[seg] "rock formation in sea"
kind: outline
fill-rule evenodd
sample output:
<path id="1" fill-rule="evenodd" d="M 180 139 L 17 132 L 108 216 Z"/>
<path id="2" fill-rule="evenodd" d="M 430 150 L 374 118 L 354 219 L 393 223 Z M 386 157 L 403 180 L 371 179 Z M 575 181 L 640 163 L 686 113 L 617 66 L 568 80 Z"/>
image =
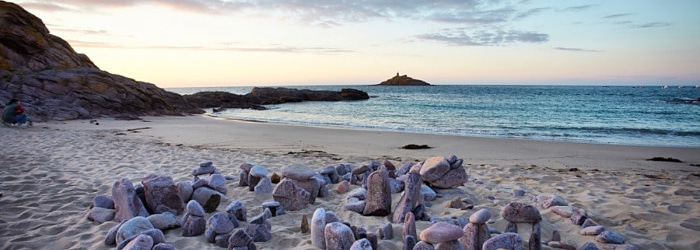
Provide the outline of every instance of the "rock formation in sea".
<path id="1" fill-rule="evenodd" d="M 365 100 L 369 99 L 369 95 L 365 92 L 354 89 L 343 89 L 340 91 L 315 90 L 303 89 L 260 87 L 254 87 L 249 94 L 241 95 L 220 91 L 199 92 L 194 94 L 185 95 L 186 100 L 196 106 L 202 108 L 234 108 L 255 109 L 262 110 L 267 109 L 261 105 L 275 104 L 279 104 L 291 102 L 316 101 L 346 101 Z"/>
<path id="2" fill-rule="evenodd" d="M 142 82 L 101 70 L 85 55 L 76 53 L 66 41 L 59 37 L 51 34 L 41 19 L 28 12 L 16 4 L 0 1 L 0 103 L 3 104 L 13 97 L 20 100 L 30 116 L 34 121 L 52 120 L 84 119 L 105 116 L 174 115 L 189 113 L 201 113 L 202 111 L 189 103 L 180 95 L 166 91 L 150 83 Z"/>
<path id="3" fill-rule="evenodd" d="M 411 78 L 406 75 L 401 75 L 397 72 L 396 76 L 384 81 L 377 85 L 389 85 L 408 86 L 430 86 L 431 84 L 421 80 Z"/>

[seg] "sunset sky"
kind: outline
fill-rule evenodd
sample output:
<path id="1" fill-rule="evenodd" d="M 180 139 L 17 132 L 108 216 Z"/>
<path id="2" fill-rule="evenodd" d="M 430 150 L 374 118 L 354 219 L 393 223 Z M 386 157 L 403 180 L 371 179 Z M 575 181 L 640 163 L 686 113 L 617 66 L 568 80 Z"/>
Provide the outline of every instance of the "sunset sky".
<path id="1" fill-rule="evenodd" d="M 700 83 L 700 0 L 595 0 L 591 1 L 483 0 L 371 1 L 295 0 L 23 0 L 15 2 L 42 19 L 52 33 L 68 41 L 77 52 L 87 54 L 101 69 L 164 87 L 366 84 L 377 84 L 399 72 L 435 84 L 502 84 L 695 85 Z"/>

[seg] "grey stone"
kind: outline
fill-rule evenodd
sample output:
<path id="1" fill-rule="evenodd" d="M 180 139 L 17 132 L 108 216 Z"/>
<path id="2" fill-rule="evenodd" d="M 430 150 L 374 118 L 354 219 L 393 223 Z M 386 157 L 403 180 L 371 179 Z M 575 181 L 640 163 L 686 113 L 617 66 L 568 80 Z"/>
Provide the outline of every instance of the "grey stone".
<path id="1" fill-rule="evenodd" d="M 105 222 L 108 221 L 112 221 L 114 218 L 115 214 L 115 210 L 113 209 L 106 208 L 100 207 L 94 207 L 89 211 L 88 215 L 88 219 L 96 222 L 100 224 Z"/>
<path id="2" fill-rule="evenodd" d="M 215 211 L 219 205 L 221 200 L 225 195 L 217 191 L 207 187 L 200 187 L 193 192 L 192 199 L 196 201 L 203 207 L 205 212 L 209 213 Z"/>
<path id="3" fill-rule="evenodd" d="M 175 228 L 179 228 L 181 225 L 181 223 L 177 216 L 171 213 L 167 212 L 160 214 L 155 214 L 151 215 L 147 218 L 152 225 L 156 228 L 162 230 L 166 230 Z"/>
<path id="4" fill-rule="evenodd" d="M 504 208 L 501 214 L 503 218 L 510 222 L 517 223 L 539 223 L 542 219 L 541 215 L 537 209 L 533 205 L 526 204 L 519 202 L 511 202 Z"/>
<path id="5" fill-rule="evenodd" d="M 215 212 L 207 221 L 207 229 L 210 229 L 218 235 L 219 234 L 223 234 L 230 233 L 235 227 L 235 226 L 229 219 L 227 214 L 222 212 Z"/>
<path id="6" fill-rule="evenodd" d="M 434 247 L 435 250 L 463 250 L 462 246 L 458 241 L 454 240 L 452 241 L 448 241 L 435 244 Z"/>
<path id="7" fill-rule="evenodd" d="M 518 250 L 522 250 L 522 239 L 520 235 L 516 233 L 504 233 L 487 240 L 483 245 L 483 250 L 492 250 L 503 249 Z"/>
<path id="8" fill-rule="evenodd" d="M 119 227 L 116 234 L 116 242 L 119 243 L 133 236 L 141 234 L 142 232 L 151 229 L 155 229 L 146 218 L 139 216 L 133 218 L 128 220 Z"/>
<path id="9" fill-rule="evenodd" d="M 399 201 L 396 206 L 395 210 L 392 217 L 392 223 L 402 223 L 407 213 L 414 211 L 417 206 L 423 202 L 423 197 L 420 192 L 422 180 L 420 175 L 416 173 L 408 173 L 405 182 L 405 188 L 403 193 Z"/>
<path id="10" fill-rule="evenodd" d="M 585 244 L 581 246 L 578 250 L 599 250 L 599 249 L 594 243 L 590 242 L 586 242 Z"/>
<path id="11" fill-rule="evenodd" d="M 271 226 L 270 226 L 266 223 L 264 224 L 249 224 L 246 230 L 246 231 L 251 237 L 254 243 L 255 242 L 265 242 L 269 241 L 272 237 L 272 233 Z"/>
<path id="12" fill-rule="evenodd" d="M 122 248 L 122 250 L 139 250 L 152 249 L 154 244 L 153 240 L 150 236 L 141 234 L 137 236 Z"/>
<path id="13" fill-rule="evenodd" d="M 420 241 L 416 243 L 412 249 L 415 250 L 433 250 L 435 249 L 434 246 L 426 242 Z"/>
<path id="14" fill-rule="evenodd" d="M 169 212 L 173 214 L 180 214 L 183 210 L 183 202 L 176 184 L 170 176 L 157 174 L 150 174 L 144 178 L 143 178 L 141 182 L 144 188 L 146 204 L 149 210 L 153 213 L 160 213 Z"/>
<path id="15" fill-rule="evenodd" d="M 380 216 L 385 216 L 391 214 L 391 190 L 389 181 L 388 172 L 384 170 L 379 170 L 371 173 L 369 176 L 368 183 L 366 204 L 363 211 L 363 215 Z"/>
<path id="16" fill-rule="evenodd" d="M 196 216 L 203 217 L 207 214 L 206 213 L 204 209 L 197 201 L 193 200 L 192 200 L 187 203 L 185 213 L 187 215 L 191 215 Z"/>
<path id="17" fill-rule="evenodd" d="M 352 230 L 346 225 L 342 223 L 338 222 L 334 222 L 326 224 L 324 231 L 326 250 L 347 250 L 351 247 L 355 240 Z"/>
<path id="18" fill-rule="evenodd" d="M 135 188 L 130 180 L 126 178 L 121 178 L 112 186 L 112 193 L 115 209 L 115 214 L 114 219 L 119 222 L 125 221 L 138 216 L 147 217 L 149 214 L 142 202 L 136 194 Z"/>
<path id="19" fill-rule="evenodd" d="M 378 228 L 378 231 L 379 239 L 385 240 L 389 240 L 393 239 L 393 225 L 389 222 L 386 223 Z"/>
<path id="20" fill-rule="evenodd" d="M 255 165 L 250 169 L 249 174 L 250 175 L 261 178 L 266 177 L 267 177 L 268 171 L 266 167 L 258 165 Z"/>
<path id="21" fill-rule="evenodd" d="M 226 180 L 224 176 L 220 174 L 212 174 L 206 179 L 208 179 L 207 186 L 212 189 L 217 191 L 225 195 L 227 194 L 227 184 Z"/>
<path id="22" fill-rule="evenodd" d="M 624 244 L 625 242 L 625 238 L 621 235 L 617 233 L 610 231 L 604 231 L 596 236 L 595 239 L 597 241 L 603 243 L 620 244 Z"/>
<path id="23" fill-rule="evenodd" d="M 154 245 L 152 249 L 150 250 L 175 250 L 177 249 L 173 246 L 167 243 L 159 243 L 155 245 Z"/>
<path id="24" fill-rule="evenodd" d="M 104 241 L 105 245 L 109 246 L 114 245 L 116 245 L 117 241 L 116 243 L 117 232 L 118 230 L 126 221 L 122 222 L 120 222 L 120 223 L 114 226 L 109 229 Z"/>
<path id="25" fill-rule="evenodd" d="M 285 178 L 278 183 L 273 192 L 273 199 L 279 202 L 286 210 L 295 211 L 305 208 L 309 205 L 310 194 L 304 189 L 296 185 L 292 179 Z"/>
<path id="26" fill-rule="evenodd" d="M 373 250 L 372 246 L 369 240 L 365 238 L 363 238 L 356 241 L 351 245 L 350 250 Z"/>
<path id="27" fill-rule="evenodd" d="M 114 209 L 114 201 L 110 197 L 103 195 L 99 195 L 93 198 L 93 207 L 98 207 L 110 209 Z"/>
<path id="28" fill-rule="evenodd" d="M 188 202 L 191 198 L 194 190 L 191 183 L 186 181 L 180 181 L 176 184 L 181 199 L 184 203 Z"/>
<path id="29" fill-rule="evenodd" d="M 572 223 L 575 225 L 582 225 L 588 218 L 587 212 L 583 209 L 574 209 L 572 214 L 570 218 Z"/>
<path id="30" fill-rule="evenodd" d="M 262 206 L 263 210 L 268 209 L 271 211 L 272 217 L 274 217 L 285 214 L 284 209 L 279 202 L 275 201 L 270 201 L 262 203 Z"/>
<path id="31" fill-rule="evenodd" d="M 229 249 L 233 248 L 234 247 L 243 247 L 247 246 L 251 243 L 253 242 L 251 236 L 247 233 L 245 229 L 235 229 L 231 235 L 228 240 L 229 244 Z"/>
<path id="32" fill-rule="evenodd" d="M 196 236 L 200 235 L 204 233 L 206 229 L 206 221 L 203 217 L 191 215 L 190 215 L 185 218 L 185 220 L 182 225 L 182 236 L 188 237 L 192 236 Z"/>
<path id="33" fill-rule="evenodd" d="M 430 182 L 435 181 L 439 179 L 446 173 L 450 170 L 450 165 L 448 161 L 443 157 L 433 157 L 426 159 L 422 165 L 419 173 L 422 177 L 424 181 Z"/>
<path id="34" fill-rule="evenodd" d="M 226 207 L 226 212 L 230 214 L 233 214 L 237 220 L 242 221 L 247 221 L 247 210 L 244 204 L 239 200 L 236 200 L 232 202 Z"/>
<path id="35" fill-rule="evenodd" d="M 477 224 L 483 224 L 487 222 L 491 217 L 491 214 L 489 210 L 487 209 L 480 209 L 469 217 L 469 222 Z"/>
<path id="36" fill-rule="evenodd" d="M 468 180 L 468 176 L 463 166 L 459 166 L 461 167 L 451 169 L 444 174 L 438 179 L 430 182 L 431 186 L 439 188 L 451 188 L 463 185 Z"/>
<path id="37" fill-rule="evenodd" d="M 326 212 L 324 208 L 317 208 L 314 212 L 312 216 L 310 228 L 311 234 L 311 239 L 312 245 L 316 247 L 321 249 L 325 249 L 325 232 L 324 232 L 326 224 L 325 217 Z"/>
<path id="38" fill-rule="evenodd" d="M 351 211 L 356 212 L 361 214 L 363 212 L 366 205 L 366 201 L 365 200 L 361 200 L 353 199 L 352 200 L 348 200 L 344 206 L 344 209 L 348 211 Z"/>
<path id="39" fill-rule="evenodd" d="M 264 177 L 260 179 L 257 184 L 254 188 L 255 193 L 260 194 L 271 194 L 273 189 L 271 181 L 268 177 Z"/>
<path id="40" fill-rule="evenodd" d="M 403 244 L 404 242 L 403 250 L 412 250 L 416 244 L 417 242 L 416 237 L 412 235 L 407 235 L 404 237 Z"/>
<path id="41" fill-rule="evenodd" d="M 285 177 L 295 180 L 301 180 L 301 181 L 310 179 L 310 178 L 316 174 L 316 171 L 304 165 L 291 165 L 289 166 L 284 166 L 281 168 L 282 176 Z"/>

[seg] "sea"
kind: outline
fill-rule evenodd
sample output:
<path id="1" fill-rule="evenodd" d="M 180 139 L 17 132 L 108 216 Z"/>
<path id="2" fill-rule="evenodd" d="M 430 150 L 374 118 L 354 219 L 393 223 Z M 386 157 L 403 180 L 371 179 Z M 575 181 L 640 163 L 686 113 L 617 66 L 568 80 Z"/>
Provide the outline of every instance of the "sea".
<path id="1" fill-rule="evenodd" d="M 602 144 L 700 148 L 700 88 L 693 86 L 684 87 L 640 86 L 559 86 L 509 85 L 443 85 L 421 86 L 370 86 L 362 85 L 334 86 L 284 86 L 289 88 L 338 91 L 344 88 L 351 88 L 366 91 L 371 99 L 362 101 L 289 103 L 276 105 L 267 105 L 268 110 L 228 109 L 222 112 L 207 111 L 211 115 L 225 118 L 307 126 L 383 131 L 395 131 L 417 133 L 549 141 L 559 141 Z M 209 88 L 172 88 L 167 90 L 181 94 L 190 94 L 202 91 L 223 91 L 239 94 L 249 93 L 253 87 L 213 87 Z"/>

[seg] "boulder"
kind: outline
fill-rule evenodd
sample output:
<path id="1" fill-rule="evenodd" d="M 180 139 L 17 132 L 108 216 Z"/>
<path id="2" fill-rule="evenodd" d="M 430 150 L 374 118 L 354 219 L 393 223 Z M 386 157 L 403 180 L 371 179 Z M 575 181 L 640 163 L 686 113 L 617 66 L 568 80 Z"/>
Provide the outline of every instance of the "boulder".
<path id="1" fill-rule="evenodd" d="M 407 213 L 412 212 L 417 206 L 423 202 L 423 198 L 420 193 L 422 180 L 420 175 L 416 173 L 408 173 L 405 182 L 405 188 L 403 193 L 397 205 L 392 217 L 392 223 L 402 223 Z"/>
<path id="2" fill-rule="evenodd" d="M 169 176 L 157 174 L 150 174 L 141 181 L 145 192 L 146 205 L 151 213 L 161 213 L 168 212 L 174 214 L 180 214 L 183 210 L 183 202 L 180 196 L 180 193 L 173 179 Z"/>
<path id="3" fill-rule="evenodd" d="M 221 199 L 226 196 L 219 192 L 214 190 L 207 187 L 200 187 L 194 191 L 192 196 L 192 200 L 196 201 L 203 207 L 205 212 L 208 213 L 215 211 L 219 205 L 221 200 Z"/>
<path id="4" fill-rule="evenodd" d="M 293 180 L 286 178 L 278 183 L 273 192 L 273 199 L 278 202 L 287 210 L 294 211 L 299 210 L 305 208 L 309 205 L 310 195 L 306 190 L 296 185 Z"/>
<path id="5" fill-rule="evenodd" d="M 384 170 L 379 170 L 370 174 L 367 185 L 367 195 L 366 204 L 364 208 L 363 215 L 380 216 L 385 216 L 391 214 L 391 191 L 388 172 Z"/>
<path id="6" fill-rule="evenodd" d="M 167 212 L 160 214 L 154 214 L 146 218 L 150 221 L 149 222 L 154 226 L 152 227 L 162 230 L 166 230 L 180 227 L 181 223 L 179 219 L 174 214 Z"/>
<path id="7" fill-rule="evenodd" d="M 154 229 L 151 223 L 144 217 L 139 216 L 128 220 L 119 227 L 116 234 L 116 243 L 120 243 L 132 237 L 140 234 L 145 231 L 150 229 Z"/>
<path id="8" fill-rule="evenodd" d="M 295 180 L 307 180 L 309 179 L 316 174 L 316 171 L 304 165 L 292 165 L 288 166 L 284 166 L 281 168 L 282 176 L 282 177 L 286 177 Z"/>
<path id="9" fill-rule="evenodd" d="M 520 235 L 516 233 L 504 233 L 487 240 L 483 245 L 483 250 L 511 249 L 514 250 L 522 250 L 522 239 Z"/>
<path id="10" fill-rule="evenodd" d="M 114 201 L 115 211 L 114 219 L 119 222 L 128 220 L 137 216 L 147 217 L 149 214 L 141 201 L 136 194 L 135 188 L 130 180 L 126 178 L 121 178 L 112 186 L 112 196 Z"/>
<path id="11" fill-rule="evenodd" d="M 324 234 L 326 250 L 349 250 L 352 245 L 355 241 L 354 235 L 350 227 L 340 222 L 334 222 L 326 224 L 324 231 Z"/>

